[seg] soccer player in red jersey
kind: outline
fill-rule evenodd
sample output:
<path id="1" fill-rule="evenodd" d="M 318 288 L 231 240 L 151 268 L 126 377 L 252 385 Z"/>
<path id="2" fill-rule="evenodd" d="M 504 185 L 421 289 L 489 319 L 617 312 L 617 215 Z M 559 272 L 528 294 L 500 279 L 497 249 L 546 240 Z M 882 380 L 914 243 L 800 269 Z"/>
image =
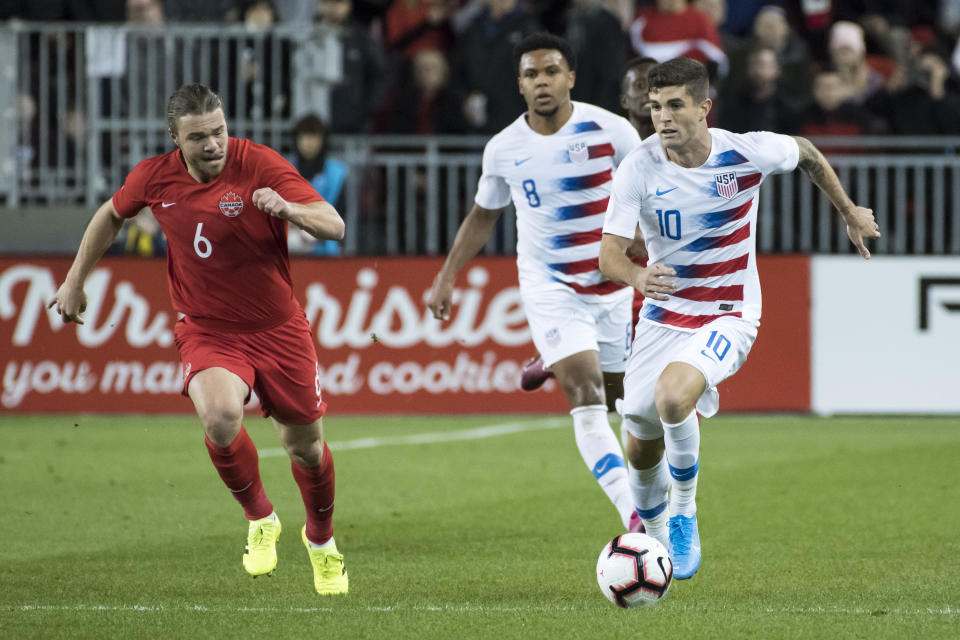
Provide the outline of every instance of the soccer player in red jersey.
<path id="1" fill-rule="evenodd" d="M 252 390 L 257 392 L 264 415 L 272 418 L 291 461 L 292 472 L 306 507 L 306 523 L 301 536 L 314 570 L 314 585 L 319 594 L 347 593 L 348 576 L 332 535 L 335 477 L 333 459 L 323 437 L 321 418 L 327 407 L 321 396 L 317 358 L 308 321 L 293 295 L 286 238 L 288 221 L 321 240 L 343 238 L 344 224 L 339 214 L 275 151 L 245 139 L 229 138 L 221 99 L 206 86 L 195 84 L 181 86 L 170 98 L 167 109 L 168 130 L 178 149 L 140 162 L 112 198 L 102 204 L 87 227 L 74 261 L 52 304 L 65 321 L 81 323 L 86 301 L 83 284 L 124 223 L 149 206 L 167 237 L 169 292 L 179 318 L 173 331 L 183 366 L 184 393 L 192 400 L 203 427 L 209 455 L 222 480 L 243 508 L 250 525 L 243 565 L 252 576 L 272 573 L 277 563 L 276 544 L 282 527 L 260 481 L 257 450 L 242 425 L 243 408 Z"/>

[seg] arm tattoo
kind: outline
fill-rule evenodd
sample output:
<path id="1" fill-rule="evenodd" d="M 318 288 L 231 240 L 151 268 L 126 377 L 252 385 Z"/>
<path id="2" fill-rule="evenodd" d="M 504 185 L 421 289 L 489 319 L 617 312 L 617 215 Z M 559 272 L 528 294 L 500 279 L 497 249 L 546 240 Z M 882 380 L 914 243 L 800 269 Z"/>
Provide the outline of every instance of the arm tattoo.
<path id="1" fill-rule="evenodd" d="M 825 170 L 826 160 L 820 152 L 810 141 L 803 137 L 795 136 L 800 152 L 798 167 L 806 173 L 814 184 L 820 185 L 825 174 Z"/>

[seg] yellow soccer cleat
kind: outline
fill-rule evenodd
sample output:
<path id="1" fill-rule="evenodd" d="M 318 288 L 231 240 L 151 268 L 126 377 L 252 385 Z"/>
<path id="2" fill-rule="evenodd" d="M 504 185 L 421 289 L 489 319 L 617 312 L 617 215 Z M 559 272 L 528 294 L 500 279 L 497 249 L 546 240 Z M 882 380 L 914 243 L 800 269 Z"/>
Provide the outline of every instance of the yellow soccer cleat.
<path id="1" fill-rule="evenodd" d="M 250 521 L 246 547 L 243 558 L 243 564 L 246 571 L 254 577 L 271 573 L 277 565 L 276 545 L 282 529 L 279 519 L 270 516 L 258 520 Z"/>
<path id="2" fill-rule="evenodd" d="M 337 551 L 335 544 L 327 548 L 312 548 L 306 536 L 304 526 L 302 533 L 302 540 L 308 552 L 314 575 L 314 586 L 319 595 L 346 594 L 348 591 L 348 575 L 344 564 L 343 555 Z"/>

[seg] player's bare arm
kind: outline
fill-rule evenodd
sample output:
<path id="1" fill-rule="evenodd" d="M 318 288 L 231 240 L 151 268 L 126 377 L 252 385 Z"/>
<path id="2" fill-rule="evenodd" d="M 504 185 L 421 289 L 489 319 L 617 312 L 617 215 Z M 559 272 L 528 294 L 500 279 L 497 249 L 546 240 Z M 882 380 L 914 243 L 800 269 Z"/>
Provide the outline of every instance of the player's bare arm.
<path id="1" fill-rule="evenodd" d="M 48 306 L 50 308 L 55 306 L 57 311 L 65 322 L 75 322 L 83 325 L 82 315 L 86 307 L 86 296 L 82 288 L 86 279 L 93 268 L 110 246 L 123 224 L 123 220 L 116 211 L 110 199 L 103 203 L 94 214 L 83 235 L 78 252 L 65 280 Z"/>
<path id="2" fill-rule="evenodd" d="M 450 318 L 453 288 L 456 275 L 463 266 L 478 253 L 488 240 L 502 210 L 489 210 L 475 204 L 461 224 L 445 262 L 435 278 L 426 301 L 435 318 L 445 321 Z"/>
<path id="3" fill-rule="evenodd" d="M 599 259 L 600 272 L 612 280 L 632 286 L 647 298 L 658 300 L 668 300 L 670 295 L 675 291 L 676 285 L 669 278 L 677 274 L 672 268 L 661 265 L 650 265 L 644 268 L 634 263 L 628 256 L 628 251 L 636 240 L 606 233 L 602 237 Z"/>
<path id="4" fill-rule="evenodd" d="M 340 215 L 332 205 L 325 201 L 318 201 L 304 204 L 288 202 L 271 188 L 260 188 L 253 193 L 253 202 L 256 207 L 274 217 L 287 220 L 316 238 L 322 240 L 339 240 L 343 238 L 345 230 L 345 225 Z"/>
<path id="5" fill-rule="evenodd" d="M 638 225 L 637 229 L 635 231 L 634 238 L 627 250 L 627 256 L 634 259 L 642 260 L 646 260 L 648 256 L 646 248 L 645 241 Z"/>
<path id="6" fill-rule="evenodd" d="M 879 228 L 871 209 L 856 205 L 847 195 L 834 170 L 820 151 L 806 137 L 794 136 L 800 150 L 798 166 L 829 199 L 839 212 L 846 224 L 846 231 L 850 240 L 864 259 L 870 259 L 870 253 L 865 244 L 865 239 L 880 238 Z"/>

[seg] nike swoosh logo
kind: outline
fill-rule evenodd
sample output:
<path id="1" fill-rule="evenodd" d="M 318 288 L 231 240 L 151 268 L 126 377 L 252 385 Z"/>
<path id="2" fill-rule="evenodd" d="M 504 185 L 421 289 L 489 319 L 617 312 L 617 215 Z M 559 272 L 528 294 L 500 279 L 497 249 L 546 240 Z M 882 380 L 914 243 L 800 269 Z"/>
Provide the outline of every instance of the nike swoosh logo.
<path id="1" fill-rule="evenodd" d="M 534 156 L 532 156 L 519 160 L 515 160 L 514 162 L 515 166 L 519 166 L 530 160 Z"/>
<path id="2" fill-rule="evenodd" d="M 171 203 L 162 202 L 161 205 L 163 208 L 167 208 L 176 204 L 175 202 Z"/>
<path id="3" fill-rule="evenodd" d="M 656 191 L 656 196 L 661 196 L 666 194 L 672 191 L 677 189 L 679 187 L 675 187 L 661 191 L 662 190 L 658 187 Z"/>

